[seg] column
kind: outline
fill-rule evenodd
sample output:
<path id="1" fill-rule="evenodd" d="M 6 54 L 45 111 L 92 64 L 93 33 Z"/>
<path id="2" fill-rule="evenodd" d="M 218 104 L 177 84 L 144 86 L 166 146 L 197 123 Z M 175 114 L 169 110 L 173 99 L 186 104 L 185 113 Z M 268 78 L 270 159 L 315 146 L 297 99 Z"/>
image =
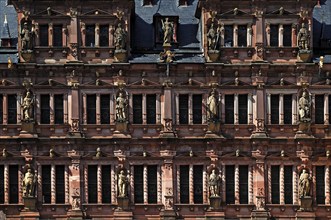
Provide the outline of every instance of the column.
<path id="1" fill-rule="evenodd" d="M 109 27 L 109 47 L 112 47 L 114 42 L 114 37 L 113 36 L 114 30 L 113 25 L 110 24 Z"/>
<path id="2" fill-rule="evenodd" d="M 86 45 L 86 27 L 85 23 L 81 22 L 80 25 L 81 38 L 82 42 L 82 47 L 85 47 Z M 73 23 L 73 21 L 71 21 L 71 25 L 69 26 L 73 27 L 71 26 Z M 77 23 L 77 19 L 75 19 L 76 21 Z M 77 26 L 76 24 L 75 27 Z M 76 39 L 77 41 L 77 36 Z"/>
<path id="3" fill-rule="evenodd" d="M 131 202 L 132 201 L 134 201 L 134 168 L 133 164 L 130 168 L 130 173 L 131 173 L 130 177 L 130 181 L 131 193 L 130 192 L 129 190 L 129 194 L 131 194 Z"/>
<path id="4" fill-rule="evenodd" d="M 48 44 L 51 48 L 53 45 L 53 23 L 49 23 L 48 36 Z"/>
<path id="5" fill-rule="evenodd" d="M 177 183 L 177 202 L 180 203 L 180 193 L 181 195 L 180 190 L 180 180 L 181 182 L 180 175 L 180 166 L 175 167 L 178 169 L 176 169 Z"/>
<path id="6" fill-rule="evenodd" d="M 99 124 L 97 125 L 101 124 L 101 108 L 100 97 L 100 93 L 99 93 L 97 94 L 96 95 L 96 124 Z"/>
<path id="7" fill-rule="evenodd" d="M 238 26 L 239 25 L 235 24 L 233 26 L 233 47 L 238 47 Z"/>
<path id="8" fill-rule="evenodd" d="M 34 41 L 36 46 L 40 46 L 40 37 L 39 32 L 40 34 L 39 29 L 39 25 L 38 23 L 34 21 L 34 35 L 35 41 Z"/>
<path id="9" fill-rule="evenodd" d="M 85 93 L 83 93 L 83 124 L 87 124 L 87 98 Z"/>
<path id="10" fill-rule="evenodd" d="M 192 107 L 193 109 L 192 105 L 193 107 L 192 102 L 193 102 L 192 99 L 192 94 L 189 94 L 188 101 L 188 113 L 189 119 L 188 123 L 191 124 L 193 124 L 193 114 Z"/>
<path id="11" fill-rule="evenodd" d="M 101 165 L 98 165 L 97 168 L 97 203 L 100 204 L 102 203 L 102 174 Z"/>
<path id="12" fill-rule="evenodd" d="M 283 25 L 281 24 L 279 24 L 279 47 L 283 47 L 283 31 L 284 33 Z"/>
<path id="13" fill-rule="evenodd" d="M 159 166 L 157 166 L 157 202 L 158 204 L 162 204 L 162 178 L 161 167 Z"/>
<path id="14" fill-rule="evenodd" d="M 219 98 L 221 99 L 220 102 L 220 106 L 221 110 L 220 111 L 222 124 L 223 123 L 225 122 L 225 96 L 224 94 L 220 94 L 221 97 Z"/>
<path id="15" fill-rule="evenodd" d="M 292 96 L 292 110 L 293 114 L 291 115 L 293 115 L 292 120 L 292 124 L 297 124 L 298 117 L 297 106 L 297 96 L 298 95 L 294 94 Z"/>
<path id="16" fill-rule="evenodd" d="M 84 186 L 85 196 L 84 194 L 85 198 L 85 202 L 88 203 L 88 165 L 84 165 L 84 169 L 83 167 L 84 173 Z"/>
<path id="17" fill-rule="evenodd" d="M 8 108 L 7 110 L 8 103 L 8 99 L 7 101 L 8 97 L 7 94 L 3 94 L 3 101 L 2 105 L 3 109 L 3 124 L 6 125 L 8 121 Z"/>
<path id="18" fill-rule="evenodd" d="M 38 173 L 37 171 L 37 201 L 42 203 L 43 202 L 42 189 L 42 167 L 39 163 L 37 166 Z"/>
<path id="19" fill-rule="evenodd" d="M 239 115 L 238 100 L 238 94 L 235 94 L 234 97 L 234 118 L 235 116 L 234 120 L 234 124 L 239 124 L 239 117 L 238 113 Z"/>
<path id="20" fill-rule="evenodd" d="M 116 177 L 115 166 L 113 165 L 111 165 L 111 203 L 114 204 L 116 203 L 117 190 Z M 131 175 L 132 177 L 132 172 Z"/>
<path id="21" fill-rule="evenodd" d="M 21 170 L 19 168 L 18 173 L 18 178 L 19 182 L 18 187 L 18 203 L 21 204 L 23 203 L 23 189 L 22 184 L 24 176 Z M 36 170 L 35 170 L 36 172 L 38 171 Z"/>
<path id="22" fill-rule="evenodd" d="M 160 124 L 161 122 L 161 102 L 160 98 L 161 94 L 157 93 L 159 94 L 156 94 L 156 124 Z"/>
<path id="23" fill-rule="evenodd" d="M 54 163 L 52 166 L 51 164 L 51 204 L 55 204 L 56 202 L 56 172 Z"/>
<path id="24" fill-rule="evenodd" d="M 270 23 L 266 23 L 266 37 L 267 41 L 266 42 L 266 46 L 270 46 Z"/>
<path id="25" fill-rule="evenodd" d="M 253 166 L 249 166 L 249 174 L 248 172 L 249 185 L 248 187 L 249 191 L 248 200 L 249 198 L 248 203 L 250 204 L 254 204 L 254 199 L 253 195 L 254 197 L 253 190 Z"/>
<path id="26" fill-rule="evenodd" d="M 133 95 L 134 94 L 130 93 L 128 95 L 129 102 L 129 106 L 133 106 Z M 129 121 L 132 122 L 133 120 L 133 108 L 129 108 Z M 115 121 L 116 119 L 116 111 L 115 113 Z M 115 104 L 115 109 L 116 107 L 116 102 Z M 115 99 L 116 101 L 116 96 Z"/>
<path id="27" fill-rule="evenodd" d="M 248 96 L 248 124 L 253 124 L 253 97 L 252 93 L 249 93 Z"/>
<path id="28" fill-rule="evenodd" d="M 252 47 L 252 35 L 253 37 L 252 29 L 252 25 L 251 23 L 247 25 L 247 47 Z"/>
<path id="29" fill-rule="evenodd" d="M 296 166 L 293 166 L 292 175 L 293 173 L 293 185 L 292 183 L 293 187 L 293 204 L 295 205 L 299 204 L 298 201 L 298 175 L 296 170 Z"/>
<path id="30" fill-rule="evenodd" d="M 175 96 L 175 100 L 176 114 L 176 124 L 179 124 L 179 95 L 177 92 Z M 166 105 L 165 103 L 164 105 Z"/>
<path id="31" fill-rule="evenodd" d="M 4 166 L 4 194 L 5 192 L 4 199 L 4 204 L 9 204 L 9 166 L 10 165 L 6 164 Z"/>
<path id="32" fill-rule="evenodd" d="M 311 94 L 311 115 L 312 123 L 315 123 L 315 106 L 314 108 L 315 104 L 315 94 Z"/>
<path id="33" fill-rule="evenodd" d="M 143 171 L 143 192 L 144 200 L 144 204 L 148 204 L 148 167 L 145 165 L 144 164 Z"/>
<path id="34" fill-rule="evenodd" d="M 52 93 L 50 93 L 50 104 L 49 102 L 50 108 L 50 124 L 54 124 L 54 94 Z"/>
<path id="35" fill-rule="evenodd" d="M 114 99 L 114 94 L 110 94 L 110 122 L 111 124 L 115 122 L 115 117 L 114 110 L 115 106 L 114 108 L 114 103 L 115 97 Z"/>
<path id="36" fill-rule="evenodd" d="M 297 24 L 293 23 L 295 24 L 292 24 L 292 47 L 297 47 L 297 27 L 296 29 Z"/>
<path id="37" fill-rule="evenodd" d="M 326 165 L 325 168 L 325 203 L 326 205 L 330 205 L 330 172 L 329 165 Z"/>
<path id="38" fill-rule="evenodd" d="M 22 98 L 21 99 L 21 94 L 17 93 L 19 94 L 15 94 L 17 95 L 17 123 L 18 125 L 21 121 L 21 116 L 22 110 L 20 106 L 20 101 Z"/>
<path id="39" fill-rule="evenodd" d="M 189 166 L 189 204 L 194 204 L 194 186 L 193 171 L 193 166 L 191 163 Z"/>
<path id="40" fill-rule="evenodd" d="M 69 204 L 70 203 L 69 192 L 69 170 L 67 165 L 65 165 L 65 171 L 64 175 L 65 181 L 65 204 Z"/>
<path id="41" fill-rule="evenodd" d="M 220 47 L 224 47 L 225 31 L 224 25 L 222 22 L 220 25 Z"/>
<path id="42" fill-rule="evenodd" d="M 272 183 L 271 176 L 271 164 L 269 164 L 267 170 L 268 174 L 267 172 L 267 176 L 268 180 L 267 178 L 268 184 L 268 203 L 271 204 L 272 204 L 272 192 L 271 194 L 272 190 L 272 186 L 271 188 Z"/>
<path id="43" fill-rule="evenodd" d="M 68 124 L 68 94 L 66 94 L 68 93 L 64 94 L 64 101 L 63 99 L 64 104 L 63 102 L 64 108 L 64 124 Z"/>
<path id="44" fill-rule="evenodd" d="M 329 103 L 328 94 L 324 94 L 324 124 L 327 125 L 329 124 Z"/>
<path id="45" fill-rule="evenodd" d="M 208 192 L 207 187 L 208 179 L 207 181 L 208 176 L 207 178 L 206 166 L 204 166 L 203 173 L 203 180 L 202 178 L 203 182 L 203 203 L 206 204 L 208 203 Z"/>
<path id="46" fill-rule="evenodd" d="M 68 34 L 68 30 L 66 25 L 65 24 L 62 28 L 62 45 L 63 47 L 67 47 L 68 46 L 67 42 L 68 38 L 67 40 Z"/>
<path id="47" fill-rule="evenodd" d="M 266 123 L 271 124 L 271 95 L 269 92 L 267 95 L 267 118 L 268 122 Z"/>
<path id="48" fill-rule="evenodd" d="M 40 94 L 36 94 L 35 98 L 36 97 L 35 103 L 36 103 L 35 107 L 36 106 L 35 110 L 36 114 L 36 122 L 39 123 L 40 123 L 41 120 L 40 115 L 41 117 L 40 113 L 41 115 L 40 110 Z"/>
<path id="49" fill-rule="evenodd" d="M 143 124 L 147 124 L 147 111 L 146 98 L 146 94 L 143 94 L 142 97 L 142 110 Z"/>
<path id="50" fill-rule="evenodd" d="M 280 94 L 279 97 L 279 109 L 280 115 L 279 122 L 282 126 L 284 123 L 284 107 L 283 94 Z"/>
<path id="51" fill-rule="evenodd" d="M 285 200 L 284 196 L 285 194 L 284 189 L 285 191 L 284 184 L 284 166 L 282 163 L 280 166 L 280 204 L 285 204 Z"/>
<path id="52" fill-rule="evenodd" d="M 95 26 L 95 47 L 99 47 L 100 43 L 99 45 L 100 39 L 99 40 L 100 33 L 100 27 L 99 23 L 96 23 Z"/>
<path id="53" fill-rule="evenodd" d="M 235 166 L 235 175 L 234 173 L 235 177 L 235 204 L 240 204 L 240 194 L 239 189 L 240 191 L 239 186 L 239 166 L 237 163 Z"/>

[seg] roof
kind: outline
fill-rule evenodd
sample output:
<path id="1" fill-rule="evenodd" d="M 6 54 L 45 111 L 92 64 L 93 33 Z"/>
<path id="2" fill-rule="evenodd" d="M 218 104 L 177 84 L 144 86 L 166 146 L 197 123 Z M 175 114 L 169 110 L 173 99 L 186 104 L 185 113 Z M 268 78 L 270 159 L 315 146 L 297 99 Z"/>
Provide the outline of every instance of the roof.
<path id="1" fill-rule="evenodd" d="M 319 45 L 320 39 L 329 40 L 331 41 L 331 0 L 320 0 L 320 5 L 316 5 L 313 10 L 313 33 L 314 47 L 319 47 Z"/>

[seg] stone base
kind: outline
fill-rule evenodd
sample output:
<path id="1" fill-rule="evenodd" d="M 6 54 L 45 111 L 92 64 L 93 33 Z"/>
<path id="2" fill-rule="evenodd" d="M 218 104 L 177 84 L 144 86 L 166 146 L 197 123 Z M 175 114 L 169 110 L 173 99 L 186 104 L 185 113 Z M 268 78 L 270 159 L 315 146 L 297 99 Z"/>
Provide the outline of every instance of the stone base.
<path id="1" fill-rule="evenodd" d="M 25 51 L 21 51 L 20 56 L 21 54 L 22 61 L 29 62 L 33 62 L 35 59 L 34 54 L 32 50 L 29 50 Z"/>
<path id="2" fill-rule="evenodd" d="M 67 136 L 69 138 L 82 138 L 84 135 L 80 132 L 69 132 Z"/>
<path id="3" fill-rule="evenodd" d="M 176 220 L 176 214 L 174 210 L 164 210 L 160 212 L 160 216 L 162 220 Z"/>
<path id="4" fill-rule="evenodd" d="M 121 133 L 126 133 L 128 130 L 128 123 L 126 122 L 116 122 L 115 125 L 115 131 L 117 131 Z"/>
<path id="5" fill-rule="evenodd" d="M 129 210 L 130 206 L 129 208 L 129 198 L 127 197 L 117 197 L 118 206 L 118 210 L 121 211 L 125 211 Z"/>
<path id="6" fill-rule="evenodd" d="M 24 205 L 25 208 L 24 209 L 28 211 L 34 211 L 36 210 L 36 206 L 37 198 L 33 197 L 23 197 Z"/>
<path id="7" fill-rule="evenodd" d="M 115 57 L 115 61 L 118 62 L 127 62 L 127 51 L 125 50 L 115 50 L 114 57 Z"/>
<path id="8" fill-rule="evenodd" d="M 264 139 L 269 138 L 266 132 L 253 132 L 250 138 L 257 138 Z"/>
<path id="9" fill-rule="evenodd" d="M 310 127 L 311 123 L 309 122 L 301 122 L 299 123 L 299 127 L 298 131 L 302 133 L 310 133 L 311 131 Z"/>
<path id="10" fill-rule="evenodd" d="M 177 138 L 177 136 L 175 132 L 171 131 L 163 131 L 161 132 L 159 137 L 162 138 Z"/>
<path id="11" fill-rule="evenodd" d="M 312 57 L 312 51 L 310 50 L 299 50 L 298 54 L 298 58 L 297 56 L 299 62 L 310 62 L 310 61 Z"/>
<path id="12" fill-rule="evenodd" d="M 222 209 L 221 208 L 221 197 L 219 196 L 212 196 L 209 198 L 210 204 L 210 210 L 214 211 Z"/>
<path id="13" fill-rule="evenodd" d="M 22 121 L 21 127 L 21 131 L 19 137 L 22 138 L 38 138 L 38 136 L 35 131 L 34 123 L 33 121 L 29 122 Z"/>
<path id="14" fill-rule="evenodd" d="M 216 122 L 212 121 L 213 122 L 208 122 L 208 131 L 215 133 L 219 133 L 220 129 L 220 122 Z"/>
<path id="15" fill-rule="evenodd" d="M 220 53 L 219 50 L 209 50 L 208 53 L 208 62 L 216 62 L 219 58 Z"/>
<path id="16" fill-rule="evenodd" d="M 269 218 L 269 213 L 266 211 L 260 211 L 254 210 L 256 211 L 252 211 L 251 216 L 251 220 L 268 220 Z"/>
<path id="17" fill-rule="evenodd" d="M 71 210 L 67 212 L 68 220 L 82 220 L 83 218 L 83 214 L 81 210 Z"/>
<path id="18" fill-rule="evenodd" d="M 300 208 L 299 210 L 304 212 L 308 212 L 312 211 L 312 197 L 308 196 L 304 197 L 301 197 L 300 200 Z"/>
<path id="19" fill-rule="evenodd" d="M 132 220 L 133 218 L 133 213 L 129 211 L 127 211 L 115 210 L 114 214 L 114 218 L 112 219 L 117 220 Z"/>
<path id="20" fill-rule="evenodd" d="M 205 213 L 205 219 L 208 220 L 223 220 L 225 219 L 225 215 L 224 212 L 216 211 L 218 212 L 211 211 L 210 213 L 209 211 Z"/>
<path id="21" fill-rule="evenodd" d="M 315 217 L 315 213 L 311 212 L 304 212 L 298 211 L 296 214 L 296 220 L 315 220 L 316 216 Z"/>
<path id="22" fill-rule="evenodd" d="M 23 209 L 20 213 L 20 220 L 39 220 L 40 216 L 39 212 L 32 211 L 28 211 L 24 209 L 24 211 Z"/>

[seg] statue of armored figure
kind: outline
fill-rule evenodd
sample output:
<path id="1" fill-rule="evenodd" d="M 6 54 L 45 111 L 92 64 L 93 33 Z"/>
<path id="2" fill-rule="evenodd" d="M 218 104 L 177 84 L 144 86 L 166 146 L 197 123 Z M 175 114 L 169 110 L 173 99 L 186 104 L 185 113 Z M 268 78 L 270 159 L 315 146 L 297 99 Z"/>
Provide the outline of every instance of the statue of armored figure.
<path id="1" fill-rule="evenodd" d="M 30 29 L 27 22 L 26 21 L 23 25 L 20 35 L 21 35 L 21 50 L 23 51 L 27 51 L 32 50 L 33 46 L 33 30 L 30 30 Z"/>
<path id="2" fill-rule="evenodd" d="M 120 91 L 117 98 L 116 99 L 116 119 L 118 122 L 122 122 L 127 121 L 127 109 L 128 103 L 127 98 L 124 93 L 124 91 Z"/>
<path id="3" fill-rule="evenodd" d="M 209 177 L 209 187 L 210 197 L 216 197 L 220 196 L 220 187 L 221 179 L 219 175 L 215 173 L 217 172 L 215 171 L 217 170 L 213 169 Z"/>
<path id="4" fill-rule="evenodd" d="M 218 119 L 218 107 L 219 103 L 216 96 L 216 92 L 214 91 L 215 90 L 211 91 L 210 95 L 207 100 L 207 116 L 209 121 L 214 121 Z"/>
<path id="5" fill-rule="evenodd" d="M 123 27 L 122 29 L 122 24 L 120 23 L 118 23 L 117 27 L 114 33 L 114 38 L 115 50 L 125 50 L 126 48 L 126 38 L 127 34 L 125 30 L 124 29 Z"/>
<path id="6" fill-rule="evenodd" d="M 23 101 L 21 105 L 21 106 L 23 113 L 23 120 L 25 121 L 29 121 L 33 120 L 33 118 L 34 98 L 29 90 L 27 90 L 26 93 L 25 98 L 24 96 Z"/>
<path id="7" fill-rule="evenodd" d="M 303 169 L 301 175 L 300 174 L 299 187 L 299 196 L 301 197 L 305 197 L 310 196 L 311 186 L 311 177 L 309 173 L 308 173 L 306 169 Z"/>
<path id="8" fill-rule="evenodd" d="M 35 197 L 35 186 L 36 180 L 35 176 L 32 172 L 32 169 L 29 168 L 25 174 L 23 181 L 23 185 L 22 183 L 23 189 L 23 196 L 26 197 Z"/>
<path id="9" fill-rule="evenodd" d="M 299 103 L 299 121 L 302 122 L 310 122 L 311 118 L 310 114 L 311 106 L 311 100 L 309 94 L 306 90 L 304 90 L 301 97 L 300 96 Z"/>
<path id="10" fill-rule="evenodd" d="M 219 34 L 220 33 L 217 33 L 214 27 L 214 24 L 212 23 L 209 29 L 207 34 L 208 44 L 208 49 L 211 50 L 216 50 L 218 42 Z"/>
<path id="11" fill-rule="evenodd" d="M 128 179 L 126 175 L 125 174 L 124 170 L 121 170 L 119 174 L 118 175 L 118 196 L 121 197 L 127 197 L 128 187 Z"/>
<path id="12" fill-rule="evenodd" d="M 306 27 L 305 24 L 306 23 L 302 23 L 301 27 L 298 33 L 297 39 L 299 48 L 302 50 L 308 50 L 309 48 L 309 32 Z"/>

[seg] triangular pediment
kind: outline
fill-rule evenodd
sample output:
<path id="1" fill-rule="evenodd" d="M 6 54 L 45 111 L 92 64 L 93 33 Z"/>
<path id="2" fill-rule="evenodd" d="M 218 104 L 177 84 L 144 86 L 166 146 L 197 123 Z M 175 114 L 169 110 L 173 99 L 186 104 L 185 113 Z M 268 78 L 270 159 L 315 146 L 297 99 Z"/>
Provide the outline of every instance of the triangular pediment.
<path id="1" fill-rule="evenodd" d="M 43 86 L 67 86 L 66 84 L 53 79 L 47 79 L 49 80 L 42 81 L 36 84 L 36 85 Z"/>
<path id="2" fill-rule="evenodd" d="M 193 86 L 202 86 L 206 85 L 204 83 L 194 79 L 190 78 L 188 80 L 180 83 L 178 83 L 178 85 L 182 85 Z"/>
<path id="3" fill-rule="evenodd" d="M 131 86 L 139 86 L 137 85 L 142 86 L 160 86 L 160 83 L 149 80 L 145 78 L 141 78 L 143 79 L 134 82 L 128 85 Z"/>
<path id="4" fill-rule="evenodd" d="M 285 7 L 280 7 L 279 9 L 269 12 L 265 13 L 268 15 L 280 15 L 278 16 L 287 15 L 295 15 L 294 13 L 285 9 L 283 8 Z"/>
<path id="5" fill-rule="evenodd" d="M 17 84 L 15 82 L 5 79 L 1 79 L 0 82 L 0 86 L 16 86 Z"/>
<path id="6" fill-rule="evenodd" d="M 221 18 L 223 16 L 246 16 L 251 14 L 248 14 L 248 13 L 237 8 L 233 8 L 235 9 L 232 9 L 221 14 L 220 13 Z"/>
<path id="7" fill-rule="evenodd" d="M 100 79 L 95 79 L 97 80 L 92 80 L 82 84 L 82 86 L 106 86 L 113 85 L 105 81 Z"/>
<path id="8" fill-rule="evenodd" d="M 47 8 L 47 9 L 40 12 L 35 15 L 44 16 L 68 16 L 65 13 L 55 10 L 50 7 Z"/>
<path id="9" fill-rule="evenodd" d="M 268 84 L 273 86 L 276 85 L 282 86 L 291 85 L 295 85 L 295 84 L 286 80 L 282 79 L 278 80 L 272 82 L 269 82 Z"/>
<path id="10" fill-rule="evenodd" d="M 250 84 L 241 80 L 237 78 L 234 80 L 233 80 L 223 83 L 222 86 L 230 85 L 231 86 L 249 86 Z"/>
<path id="11" fill-rule="evenodd" d="M 96 16 L 101 15 L 99 16 L 105 15 L 109 16 L 113 16 L 114 15 L 106 11 L 99 9 L 95 9 L 84 13 L 82 13 L 83 16 L 87 16 L 91 15 Z"/>

